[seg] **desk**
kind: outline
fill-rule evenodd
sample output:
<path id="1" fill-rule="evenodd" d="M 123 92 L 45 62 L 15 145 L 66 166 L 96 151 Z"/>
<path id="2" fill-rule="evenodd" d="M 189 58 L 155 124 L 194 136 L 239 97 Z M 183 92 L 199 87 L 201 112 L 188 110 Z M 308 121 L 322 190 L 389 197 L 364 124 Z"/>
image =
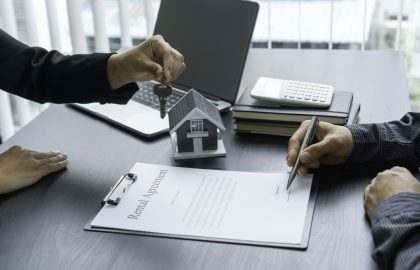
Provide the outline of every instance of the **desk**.
<path id="1" fill-rule="evenodd" d="M 268 136 L 238 136 L 233 133 L 231 113 L 222 115 L 227 128 L 223 136 L 228 158 L 198 160 L 179 163 L 172 160 L 170 138 L 165 136 L 150 140 L 138 137 L 66 106 L 52 106 L 0 147 L 0 153 L 15 144 L 36 150 L 61 150 L 69 155 L 68 169 L 47 177 L 32 187 L 0 197 L 0 269 L 14 269 L 188 269 L 375 269 L 376 265 L 370 256 L 373 246 L 369 225 L 364 215 L 362 195 L 365 186 L 376 173 L 369 171 L 344 171 L 340 169 L 320 170 L 321 181 L 317 199 L 308 249 L 304 251 L 297 250 L 137 236 L 83 231 L 83 226 L 99 209 L 99 202 L 119 176 L 129 170 L 135 162 L 144 162 L 203 168 L 252 171 L 283 171 L 287 169 L 285 162 L 288 139 Z M 334 85 L 336 89 L 354 91 L 356 101 L 362 104 L 361 118 L 363 122 L 377 122 L 400 118 L 409 108 L 408 94 L 403 56 L 399 53 L 391 52 L 266 50 L 252 49 L 248 58 L 241 89 L 251 86 L 259 76 L 263 75 L 328 83 Z"/>

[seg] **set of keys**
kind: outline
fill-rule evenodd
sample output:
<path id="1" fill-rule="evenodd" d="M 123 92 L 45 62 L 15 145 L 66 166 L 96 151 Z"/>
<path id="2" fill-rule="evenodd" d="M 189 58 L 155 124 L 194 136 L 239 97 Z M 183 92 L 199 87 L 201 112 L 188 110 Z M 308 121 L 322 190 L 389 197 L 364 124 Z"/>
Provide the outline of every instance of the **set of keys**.
<path id="1" fill-rule="evenodd" d="M 168 84 L 164 83 L 164 79 L 162 77 L 161 82 L 161 83 L 154 86 L 153 89 L 154 94 L 158 96 L 159 97 L 160 109 L 160 116 L 162 120 L 165 117 L 166 113 L 166 109 L 167 97 L 171 95 L 172 93 L 172 87 Z"/>

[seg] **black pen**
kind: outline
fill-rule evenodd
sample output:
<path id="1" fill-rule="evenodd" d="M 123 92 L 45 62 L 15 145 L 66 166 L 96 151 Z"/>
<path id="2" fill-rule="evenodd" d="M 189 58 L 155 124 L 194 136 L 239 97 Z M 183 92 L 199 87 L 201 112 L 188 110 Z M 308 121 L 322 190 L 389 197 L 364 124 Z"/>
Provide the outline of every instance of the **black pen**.
<path id="1" fill-rule="evenodd" d="M 300 161 L 299 156 L 302 151 L 309 145 L 311 144 L 315 135 L 319 122 L 318 118 L 314 115 L 311 120 L 310 124 L 306 132 L 304 139 L 298 152 L 298 154 L 294 165 L 290 173 L 287 185 L 286 190 L 290 190 L 289 189 L 296 176 L 297 172 L 298 169 L 300 165 Z"/>

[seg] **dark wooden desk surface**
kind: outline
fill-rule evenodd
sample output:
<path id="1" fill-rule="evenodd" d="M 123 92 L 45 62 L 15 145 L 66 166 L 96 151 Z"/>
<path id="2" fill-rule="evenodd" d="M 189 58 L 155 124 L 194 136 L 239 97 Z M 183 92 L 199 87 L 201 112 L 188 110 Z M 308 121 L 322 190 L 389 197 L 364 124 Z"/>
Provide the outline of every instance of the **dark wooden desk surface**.
<path id="1" fill-rule="evenodd" d="M 0 147 L 0 153 L 15 144 L 36 150 L 61 150 L 69 155 L 68 169 L 47 177 L 32 187 L 0 197 L 0 269 L 234 269 L 375 269 L 376 265 L 370 256 L 373 246 L 369 225 L 364 215 L 362 200 L 363 189 L 376 172 L 361 170 L 348 171 L 338 168 L 333 168 L 319 172 L 321 180 L 313 221 L 309 245 L 307 251 L 149 237 L 83 231 L 83 226 L 99 209 L 99 202 L 119 176 L 131 168 L 135 162 L 144 162 L 203 168 L 255 171 L 286 171 L 285 157 L 288 139 L 268 136 L 238 136 L 233 133 L 231 113 L 227 113 L 223 116 L 227 129 L 223 136 L 228 154 L 227 158 L 199 160 L 187 162 L 174 162 L 171 157 L 170 139 L 166 136 L 150 140 L 122 131 L 115 127 L 65 106 L 53 106 Z M 407 85 L 405 74 L 404 60 L 401 54 L 392 52 L 326 51 L 266 50 L 254 49 L 250 53 L 241 88 L 251 85 L 262 75 L 329 83 L 335 86 L 337 90 L 349 90 L 355 92 L 355 101 L 362 103 L 361 122 L 378 122 L 400 118 L 409 108 Z"/>

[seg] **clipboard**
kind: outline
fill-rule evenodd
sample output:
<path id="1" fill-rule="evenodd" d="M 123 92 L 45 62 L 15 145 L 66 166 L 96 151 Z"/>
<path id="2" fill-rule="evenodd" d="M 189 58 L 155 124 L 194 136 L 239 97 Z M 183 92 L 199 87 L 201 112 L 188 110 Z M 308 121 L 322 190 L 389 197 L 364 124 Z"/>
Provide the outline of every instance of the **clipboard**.
<path id="1" fill-rule="evenodd" d="M 90 219 L 84 227 L 84 231 L 90 231 L 127 234 L 152 237 L 158 237 L 189 240 L 225 243 L 257 246 L 276 247 L 299 249 L 307 249 L 309 242 L 310 234 L 318 187 L 318 179 L 317 175 L 314 175 L 312 182 L 304 225 L 302 236 L 301 244 L 275 242 L 242 240 L 223 238 L 186 235 L 140 231 L 120 229 L 114 229 L 99 227 L 95 227 L 91 225 L 97 213 Z M 123 199 L 124 195 L 128 192 L 130 185 L 136 181 L 141 181 L 136 174 L 128 173 L 119 178 L 119 179 L 100 203 L 99 212 L 105 204 L 119 205 L 117 204 Z"/>

